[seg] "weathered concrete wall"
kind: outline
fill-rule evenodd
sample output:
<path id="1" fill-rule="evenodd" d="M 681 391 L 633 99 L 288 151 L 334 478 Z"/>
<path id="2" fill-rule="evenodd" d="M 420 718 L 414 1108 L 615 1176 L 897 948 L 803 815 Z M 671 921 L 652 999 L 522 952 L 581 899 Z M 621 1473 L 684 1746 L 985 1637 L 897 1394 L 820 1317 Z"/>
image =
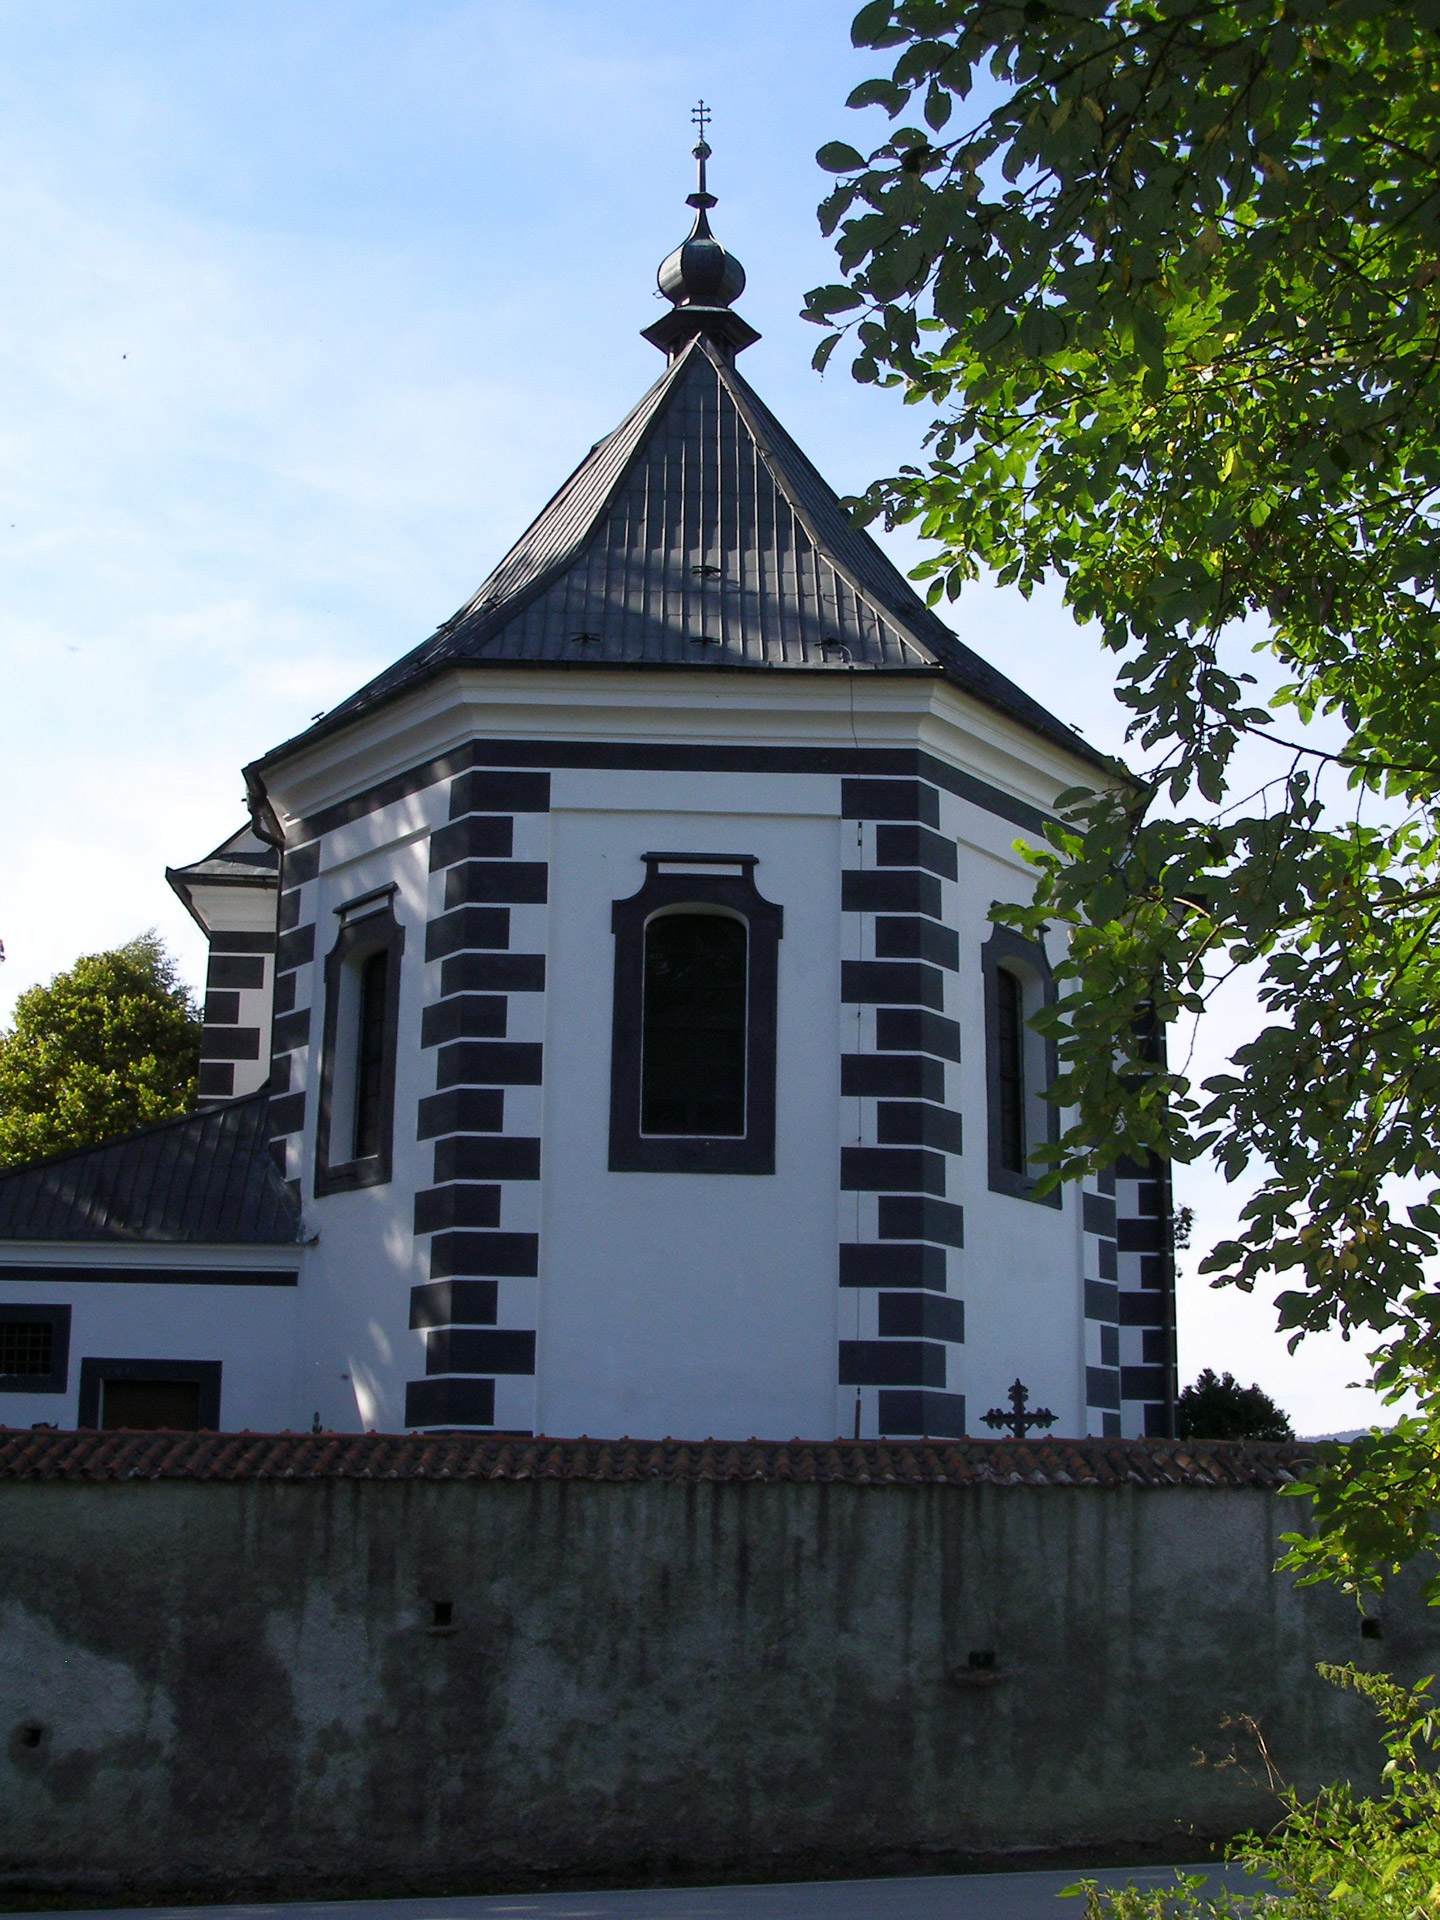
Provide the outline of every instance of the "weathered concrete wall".
<path id="1" fill-rule="evenodd" d="M 1384 1642 L 1362 1641 L 1350 1603 L 1270 1575 L 1280 1536 L 1302 1516 L 1297 1504 L 1262 1491 L 785 1485 L 172 1480 L 143 1484 L 7 1483 L 0 1487 L 0 1885 L 195 1889 L 492 1884 L 549 1876 L 874 1871 L 1040 1849 L 1194 1850 L 1196 1840 L 1266 1819 L 1271 1803 L 1243 1770 L 1196 1767 L 1197 1753 L 1224 1751 L 1226 1714 L 1258 1714 L 1279 1765 L 1301 1785 L 1373 1767 L 1368 1711 L 1316 1678 L 1315 1660 L 1362 1657 L 1406 1676 L 1434 1666 L 1439 1635 L 1419 1605 L 1391 1603 Z M 436 1601 L 453 1608 L 453 1631 L 432 1629 Z"/>

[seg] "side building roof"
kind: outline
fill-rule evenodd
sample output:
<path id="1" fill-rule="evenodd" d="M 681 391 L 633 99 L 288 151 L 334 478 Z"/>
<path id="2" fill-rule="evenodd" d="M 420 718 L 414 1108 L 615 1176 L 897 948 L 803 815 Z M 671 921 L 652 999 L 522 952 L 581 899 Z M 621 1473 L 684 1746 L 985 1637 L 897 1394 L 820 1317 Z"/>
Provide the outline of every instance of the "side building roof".
<path id="1" fill-rule="evenodd" d="M 301 1238 L 300 1214 L 270 1155 L 267 1124 L 268 1093 L 263 1091 L 147 1128 L 117 1140 L 0 1172 L 0 1240 L 257 1245 L 293 1245 Z"/>
<path id="2" fill-rule="evenodd" d="M 804 671 L 870 670 L 937 675 L 1065 751 L 1108 771 L 1114 764 L 954 636 L 870 536 L 854 524 L 836 494 L 719 347 L 701 334 L 682 350 L 622 424 L 593 448 L 468 603 L 424 642 L 297 737 L 254 763 L 252 779 L 299 744 L 321 738 L 447 669 L 495 666 Z"/>

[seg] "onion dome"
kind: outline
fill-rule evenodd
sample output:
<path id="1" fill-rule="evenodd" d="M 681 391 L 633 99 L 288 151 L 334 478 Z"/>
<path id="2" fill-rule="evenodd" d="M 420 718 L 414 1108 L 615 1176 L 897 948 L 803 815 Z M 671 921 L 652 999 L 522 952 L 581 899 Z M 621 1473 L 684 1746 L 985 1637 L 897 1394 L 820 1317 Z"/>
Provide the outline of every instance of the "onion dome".
<path id="1" fill-rule="evenodd" d="M 702 134 L 693 151 L 698 171 L 698 187 L 686 200 L 697 212 L 690 235 L 661 263 L 656 280 L 661 294 L 672 303 L 672 310 L 643 332 L 643 336 L 673 360 L 691 339 L 702 334 L 720 344 L 728 358 L 760 338 L 758 332 L 729 309 L 745 288 L 746 278 L 742 264 L 712 235 L 708 215 L 717 198 L 707 190 L 706 164 L 713 152 L 704 137 L 704 126 L 710 115 L 702 102 L 694 112 Z"/>

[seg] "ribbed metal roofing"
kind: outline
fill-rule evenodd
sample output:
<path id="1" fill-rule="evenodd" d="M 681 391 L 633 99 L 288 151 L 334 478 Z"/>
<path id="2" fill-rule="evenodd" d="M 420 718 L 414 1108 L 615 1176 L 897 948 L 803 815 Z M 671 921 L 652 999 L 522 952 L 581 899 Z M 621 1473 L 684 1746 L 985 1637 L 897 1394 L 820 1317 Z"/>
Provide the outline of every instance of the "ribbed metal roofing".
<path id="1" fill-rule="evenodd" d="M 188 884 L 235 884 L 272 887 L 278 881 L 279 859 L 276 849 L 261 842 L 248 823 L 202 859 L 180 867 L 166 869 L 167 881 L 186 899 Z"/>
<path id="2" fill-rule="evenodd" d="M 714 342 L 692 340 L 615 432 L 597 444 L 470 601 L 430 639 L 326 716 L 313 732 L 327 732 L 447 667 L 527 664 L 575 667 L 658 667 L 939 672 L 964 690 L 1082 758 L 1107 764 L 1071 730 L 953 636 L 867 534 L 852 523 L 835 494 Z"/>
<path id="3" fill-rule="evenodd" d="M 826 1483 L 883 1488 L 909 1487 L 1278 1489 L 1303 1478 L 1314 1462 L 1300 1443 L 1111 1440 L 1029 1440 L 769 1442 L 594 1440 L 468 1435 L 421 1435 L 83 1433 L 0 1429 L 0 1480 L 321 1480 L 592 1481 L 624 1484 L 725 1482 Z"/>
<path id="4" fill-rule="evenodd" d="M 267 1127 L 268 1094 L 264 1091 L 146 1129 L 118 1140 L 0 1173 L 0 1240 L 260 1245 L 296 1244 L 300 1233 L 299 1213 L 270 1156 Z"/>

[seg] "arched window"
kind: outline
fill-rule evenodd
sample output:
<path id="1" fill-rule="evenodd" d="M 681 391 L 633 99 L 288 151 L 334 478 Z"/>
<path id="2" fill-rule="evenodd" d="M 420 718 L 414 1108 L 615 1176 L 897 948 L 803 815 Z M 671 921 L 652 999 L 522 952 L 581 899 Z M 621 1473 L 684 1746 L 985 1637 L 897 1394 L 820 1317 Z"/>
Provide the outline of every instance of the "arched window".
<path id="1" fill-rule="evenodd" d="M 676 909 L 659 913 L 646 923 L 643 994 L 641 1134 L 655 1136 L 744 1136 L 746 1113 L 747 924 L 742 918 L 716 911 Z"/>
<path id="2" fill-rule="evenodd" d="M 997 1109 L 996 1120 L 997 1146 L 1000 1165 L 1008 1173 L 1027 1174 L 1028 1149 L 1025 1106 L 1025 1017 L 1023 980 L 1011 969 L 1000 965 L 995 974 L 996 1030 L 995 1040 Z"/>
<path id="3" fill-rule="evenodd" d="M 394 1092 L 401 961 L 406 935 L 393 914 L 393 886 L 340 907 L 341 924 L 335 945 L 326 959 L 323 1057 L 316 1145 L 315 1190 L 318 1196 L 388 1182 L 391 1176 Z"/>
<path id="4" fill-rule="evenodd" d="M 1058 1112 L 1045 1096 L 1056 1071 L 1053 1043 L 1034 1031 L 1028 1022 L 1054 995 L 1050 968 L 1042 947 L 1005 928 L 996 928 L 982 950 L 985 1011 L 989 1189 L 1025 1199 L 1036 1199 L 1035 1188 L 1044 1167 L 1031 1158 L 1037 1146 L 1058 1139 Z M 1043 1196 L 1043 1203 L 1059 1207 L 1062 1196 L 1056 1191 Z"/>
<path id="5" fill-rule="evenodd" d="M 616 939 L 609 1168 L 615 1172 L 774 1173 L 778 955 L 783 909 L 761 897 L 754 882 L 754 855 L 645 854 L 646 880 L 639 892 L 613 905 L 612 922 Z"/>
<path id="6" fill-rule="evenodd" d="M 355 1077 L 353 1143 L 353 1159 L 359 1160 L 377 1155 L 380 1146 L 385 1052 L 385 1023 L 389 954 L 383 947 L 366 955 L 358 964 L 355 1003 Z"/>

